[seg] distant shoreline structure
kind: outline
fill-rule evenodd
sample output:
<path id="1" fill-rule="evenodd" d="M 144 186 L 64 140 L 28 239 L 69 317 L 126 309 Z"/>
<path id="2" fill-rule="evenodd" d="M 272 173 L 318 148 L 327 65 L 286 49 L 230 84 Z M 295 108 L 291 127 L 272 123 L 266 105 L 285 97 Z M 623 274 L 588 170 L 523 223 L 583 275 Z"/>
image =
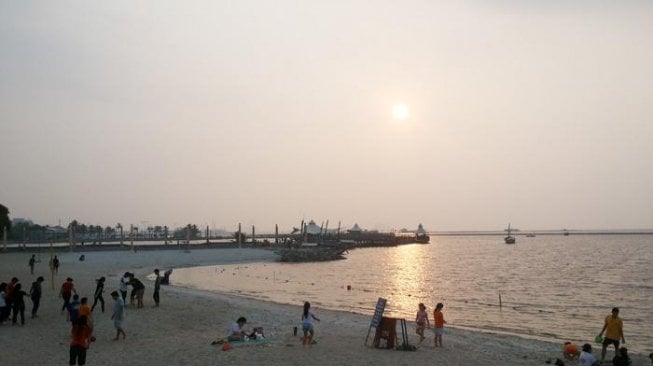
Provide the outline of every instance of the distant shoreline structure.
<path id="1" fill-rule="evenodd" d="M 567 232 L 570 236 L 577 235 L 653 235 L 653 229 L 618 230 L 620 229 L 610 230 L 517 230 L 513 229 L 512 234 L 516 236 L 525 236 L 530 234 L 534 234 L 538 236 L 555 235 L 555 236 L 560 235 L 564 236 Z M 430 231 L 428 235 L 435 236 L 501 236 L 505 235 L 505 231 Z"/>

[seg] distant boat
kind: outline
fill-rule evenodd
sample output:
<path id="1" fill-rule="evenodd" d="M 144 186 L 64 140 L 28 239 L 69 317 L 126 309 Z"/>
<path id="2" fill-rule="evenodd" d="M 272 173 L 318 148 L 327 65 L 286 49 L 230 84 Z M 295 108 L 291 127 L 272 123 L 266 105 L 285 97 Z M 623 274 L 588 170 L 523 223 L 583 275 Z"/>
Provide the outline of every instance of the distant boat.
<path id="1" fill-rule="evenodd" d="M 567 229 L 564 229 L 563 234 L 565 236 L 569 236 L 570 234 Z"/>
<path id="2" fill-rule="evenodd" d="M 527 235 L 526 233 L 526 237 L 536 237 L 536 235 L 532 233 L 528 233 Z"/>
<path id="3" fill-rule="evenodd" d="M 516 243 L 516 239 L 515 237 L 511 235 L 511 231 L 510 222 L 507 231 L 507 235 L 504 239 L 505 243 L 508 244 L 514 244 Z"/>

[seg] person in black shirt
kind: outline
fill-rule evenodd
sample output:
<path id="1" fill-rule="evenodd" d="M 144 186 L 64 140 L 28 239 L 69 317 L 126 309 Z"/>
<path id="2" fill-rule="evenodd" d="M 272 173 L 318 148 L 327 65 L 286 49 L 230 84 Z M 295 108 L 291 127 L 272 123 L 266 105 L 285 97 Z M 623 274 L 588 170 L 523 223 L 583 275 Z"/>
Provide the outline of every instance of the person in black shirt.
<path id="1" fill-rule="evenodd" d="M 105 310 L 105 303 L 102 295 L 103 293 L 104 287 L 105 277 L 102 277 L 98 279 L 97 278 L 96 283 L 97 283 L 96 288 L 94 295 L 94 302 L 92 306 L 91 311 L 93 311 L 99 301 L 101 305 L 101 310 L 103 314 Z"/>
<path id="2" fill-rule="evenodd" d="M 18 315 L 20 314 L 21 321 L 21 325 L 25 325 L 24 309 L 25 311 L 25 296 L 27 296 L 26 292 L 22 290 L 22 286 L 19 282 L 15 287 L 13 291 L 13 301 L 12 305 L 13 307 L 13 311 L 12 324 L 16 324 Z"/>
<path id="3" fill-rule="evenodd" d="M 30 297 L 32 301 L 33 307 L 31 313 L 31 318 L 37 317 L 37 312 L 39 308 L 41 296 L 42 296 L 42 283 L 45 279 L 41 276 L 39 276 L 36 281 L 32 283 L 30 290 Z"/>

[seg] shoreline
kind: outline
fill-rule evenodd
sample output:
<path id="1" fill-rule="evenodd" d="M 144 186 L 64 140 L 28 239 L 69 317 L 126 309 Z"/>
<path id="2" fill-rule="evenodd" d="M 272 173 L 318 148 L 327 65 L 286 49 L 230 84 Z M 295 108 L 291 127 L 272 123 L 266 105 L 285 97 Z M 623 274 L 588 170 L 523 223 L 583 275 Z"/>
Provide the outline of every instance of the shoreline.
<path id="1" fill-rule="evenodd" d="M 372 317 L 352 312 L 322 309 L 315 306 L 313 310 L 322 321 L 315 324 L 317 345 L 302 348 L 299 338 L 292 335 L 292 328 L 300 323 L 301 305 L 284 304 L 230 294 L 177 286 L 161 286 L 161 307 L 152 309 L 152 281 L 146 278 L 156 266 L 161 269 L 212 265 L 273 261 L 275 254 L 267 250 L 241 248 L 243 249 L 196 250 L 189 253 L 169 251 L 117 252 L 105 251 L 89 254 L 84 262 L 78 262 L 79 252 L 57 253 L 62 263 L 53 290 L 47 273 L 47 259 L 39 264 L 33 276 L 29 274 L 26 253 L 0 253 L 1 279 L 5 281 L 16 275 L 25 288 L 39 275 L 46 277 L 38 319 L 26 319 L 26 326 L 3 324 L 0 328 L 1 341 L 6 350 L 2 358 L 14 365 L 34 364 L 27 356 L 33 353 L 54 363 L 67 363 L 70 326 L 59 312 L 61 303 L 57 297 L 59 285 L 68 276 L 73 278 L 81 296 L 88 297 L 91 304 L 96 279 L 103 275 L 107 278 L 105 289 L 106 313 L 95 312 L 95 334 L 98 339 L 89 349 L 88 363 L 95 365 L 126 363 L 135 365 L 172 364 L 237 364 L 300 365 L 310 358 L 314 364 L 394 365 L 433 362 L 451 365 L 486 364 L 541 365 L 548 359 L 561 357 L 562 344 L 525 338 L 515 335 L 447 327 L 442 350 L 432 346 L 432 333 L 426 332 L 427 339 L 413 352 L 378 350 L 363 345 Z M 125 323 L 127 341 L 110 342 L 114 334 L 110 313 L 112 302 L 109 293 L 117 288 L 119 276 L 126 271 L 134 272 L 146 285 L 145 308 L 139 309 L 129 306 Z M 209 344 L 212 340 L 223 336 L 228 325 L 239 316 L 248 317 L 248 326 L 263 326 L 268 341 L 264 344 L 239 347 L 227 352 Z M 643 354 L 632 354 L 634 365 L 647 365 L 651 362 Z M 410 344 L 418 344 L 413 322 L 408 323 Z M 600 354 L 600 347 L 594 343 L 595 354 Z M 26 314 L 31 310 L 31 303 L 27 301 Z M 614 352 L 609 351 L 610 360 Z"/>

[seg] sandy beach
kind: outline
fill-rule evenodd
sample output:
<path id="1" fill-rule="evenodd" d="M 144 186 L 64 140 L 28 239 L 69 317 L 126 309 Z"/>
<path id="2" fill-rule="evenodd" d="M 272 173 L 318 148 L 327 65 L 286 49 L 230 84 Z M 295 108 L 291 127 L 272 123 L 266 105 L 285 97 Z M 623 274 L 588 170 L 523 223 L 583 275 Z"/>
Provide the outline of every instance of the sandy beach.
<path id="1" fill-rule="evenodd" d="M 213 265 L 276 260 L 273 252 L 260 249 L 199 249 L 188 252 L 173 250 L 132 252 L 128 251 L 82 252 L 58 252 L 61 264 L 52 289 L 47 263 L 49 254 L 41 254 L 42 262 L 37 263 L 34 275 L 30 274 L 27 264 L 30 253 L 0 253 L 0 275 L 5 283 L 16 275 L 27 291 L 38 275 L 44 276 L 43 295 L 38 319 L 30 319 L 31 302 L 27 302 L 25 326 L 13 325 L 9 321 L 0 326 L 0 342 L 4 351 L 0 353 L 0 365 L 67 365 L 70 325 L 60 311 L 59 288 L 67 276 L 73 278 L 79 295 L 88 297 L 91 304 L 96 278 L 106 276 L 105 294 L 106 308 L 105 314 L 96 307 L 94 314 L 96 342 L 92 343 L 87 355 L 87 365 L 115 365 L 119 364 L 142 365 L 302 365 L 306 364 L 337 365 L 544 365 L 547 359 L 561 357 L 561 344 L 506 335 L 448 328 L 444 337 L 444 348 L 433 348 L 432 333 L 427 331 L 428 338 L 413 352 L 374 349 L 364 345 L 372 314 L 364 315 L 313 308 L 321 322 L 316 323 L 316 345 L 303 347 L 299 336 L 293 336 L 292 328 L 300 324 L 301 304 L 285 305 L 193 289 L 162 286 L 160 307 L 153 308 L 152 292 L 153 282 L 149 277 L 155 267 L 161 269 L 202 265 Z M 128 305 L 124 328 L 127 334 L 126 340 L 112 341 L 115 332 L 110 316 L 112 301 L 109 293 L 118 288 L 119 277 L 126 271 L 132 272 L 146 284 L 145 307 L 140 310 Z M 243 315 L 249 320 L 246 327 L 263 326 L 266 337 L 265 343 L 243 345 L 228 351 L 210 344 L 212 340 L 224 337 L 229 323 Z M 411 344 L 419 344 L 412 319 L 407 318 Z M 645 355 L 633 354 L 634 365 L 650 365 Z M 79 254 L 86 254 L 86 261 L 78 261 Z M 593 344 L 596 355 L 600 353 L 599 344 Z"/>

